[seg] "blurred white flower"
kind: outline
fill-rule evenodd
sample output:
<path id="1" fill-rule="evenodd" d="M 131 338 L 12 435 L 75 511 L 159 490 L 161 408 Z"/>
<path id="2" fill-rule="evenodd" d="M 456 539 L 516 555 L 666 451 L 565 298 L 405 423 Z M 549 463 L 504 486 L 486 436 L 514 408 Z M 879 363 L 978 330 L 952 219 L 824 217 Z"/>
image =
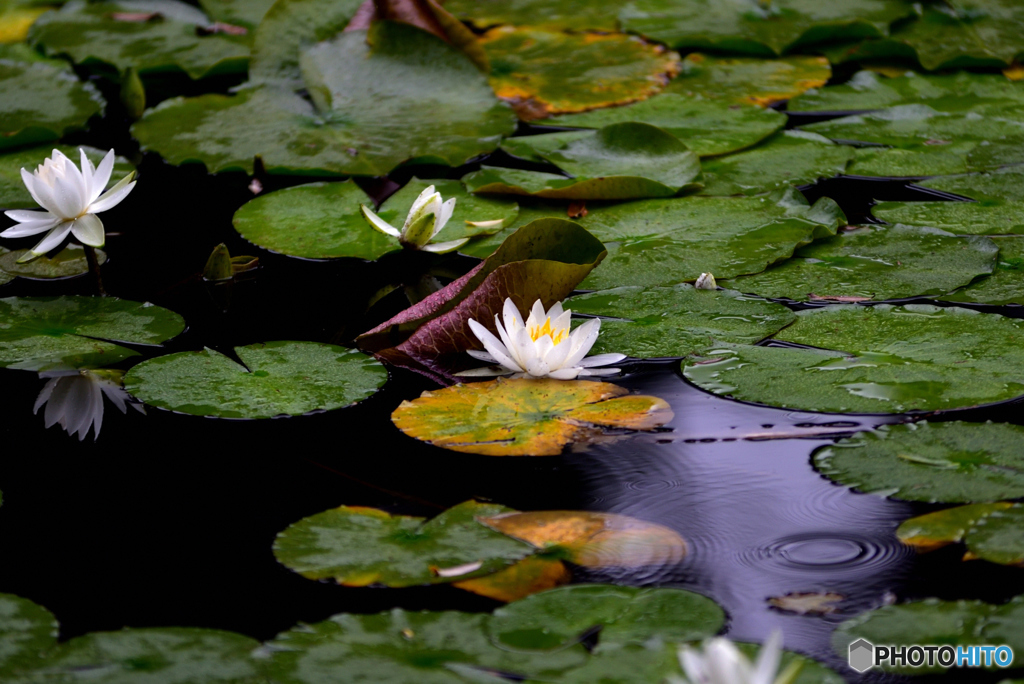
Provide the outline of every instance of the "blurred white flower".
<path id="1" fill-rule="evenodd" d="M 717 284 L 714 276 L 710 273 L 701 273 L 694 285 L 695 289 L 717 290 Z"/>
<path id="2" fill-rule="evenodd" d="M 803 664 L 797 660 L 776 678 L 776 672 L 780 663 L 782 652 L 782 633 L 776 629 L 763 646 L 755 662 L 751 663 L 728 638 L 716 637 L 705 642 L 702 651 L 688 646 L 682 647 L 679 652 L 679 659 L 689 684 L 792 684 L 801 670 Z"/>
<path id="3" fill-rule="evenodd" d="M 0 237 L 17 238 L 47 232 L 46 236 L 18 262 L 28 261 L 42 255 L 59 245 L 70 233 L 83 244 L 93 247 L 102 247 L 106 241 L 103 223 L 96 215 L 117 205 L 129 194 L 135 185 L 134 172 L 122 179 L 109 190 L 103 193 L 114 167 L 114 151 L 110 150 L 96 168 L 81 149 L 81 169 L 57 149 L 31 175 L 25 168 L 21 169 L 22 179 L 32 197 L 45 211 L 11 210 L 4 213 L 19 224 L 0 233 Z"/>
<path id="4" fill-rule="evenodd" d="M 364 205 L 360 206 L 363 217 L 373 228 L 384 234 L 397 238 L 403 247 L 438 253 L 450 252 L 468 242 L 469 238 L 465 238 L 446 242 L 428 244 L 430 240 L 440 232 L 451 218 L 456 201 L 454 197 L 442 203 L 441 194 L 435 191 L 435 187 L 431 184 L 420 194 L 413 204 L 400 231 L 389 224 Z"/>
<path id="5" fill-rule="evenodd" d="M 71 435 L 77 434 L 81 442 L 92 427 L 94 432 L 94 440 L 98 437 L 102 424 L 104 408 L 104 395 L 124 414 L 129 404 L 141 412 L 145 413 L 143 406 L 129 401 L 130 397 L 122 385 L 123 372 L 115 370 L 60 369 L 41 372 L 40 378 L 49 378 L 37 398 L 34 408 L 35 414 L 45 405 L 44 420 L 46 429 L 57 423 Z"/>
<path id="6" fill-rule="evenodd" d="M 500 339 L 487 330 L 481 323 L 471 319 L 468 325 L 487 351 L 467 351 L 476 359 L 500 365 L 501 369 L 489 368 L 475 369 L 458 373 L 464 376 L 500 375 L 514 373 L 535 377 L 548 377 L 566 380 L 589 375 L 608 375 L 618 372 L 618 368 L 593 368 L 621 361 L 627 357 L 623 354 L 611 353 L 584 358 L 596 341 L 600 326 L 600 319 L 590 319 L 570 333 L 571 310 L 563 310 L 561 303 L 557 303 L 546 312 L 541 302 L 537 299 L 526 322 L 510 298 L 505 298 L 502 321 L 495 314 L 495 323 Z"/>

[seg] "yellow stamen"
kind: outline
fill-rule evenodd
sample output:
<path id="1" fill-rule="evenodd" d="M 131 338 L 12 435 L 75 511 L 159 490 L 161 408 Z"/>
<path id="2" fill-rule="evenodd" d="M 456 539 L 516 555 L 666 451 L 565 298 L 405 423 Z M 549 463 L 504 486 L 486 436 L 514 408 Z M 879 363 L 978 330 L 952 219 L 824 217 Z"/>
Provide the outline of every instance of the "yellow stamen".
<path id="1" fill-rule="evenodd" d="M 533 326 L 529 329 L 529 333 L 532 340 L 536 341 L 541 337 L 545 335 L 549 336 L 552 340 L 553 344 L 556 345 L 567 338 L 569 329 L 565 328 L 555 331 L 552 330 L 550 317 L 548 317 L 542 326 Z"/>

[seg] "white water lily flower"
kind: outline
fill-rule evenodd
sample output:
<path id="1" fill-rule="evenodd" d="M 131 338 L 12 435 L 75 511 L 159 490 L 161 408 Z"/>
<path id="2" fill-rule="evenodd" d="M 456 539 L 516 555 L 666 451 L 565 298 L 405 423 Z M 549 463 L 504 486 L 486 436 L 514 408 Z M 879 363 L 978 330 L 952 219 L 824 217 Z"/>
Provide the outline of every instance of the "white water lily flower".
<path id="1" fill-rule="evenodd" d="M 0 237 L 17 238 L 49 231 L 47 235 L 18 262 L 28 261 L 44 254 L 59 245 L 70 233 L 83 244 L 93 247 L 102 247 L 106 241 L 103 223 L 96 215 L 117 205 L 129 194 L 136 184 L 134 171 L 104 193 L 114 166 L 114 151 L 110 149 L 96 168 L 81 149 L 81 169 L 58 150 L 54 149 L 51 156 L 31 174 L 25 168 L 21 169 L 22 179 L 32 197 L 46 211 L 17 210 L 5 211 L 6 216 L 20 223 L 0 233 Z"/>
<path id="2" fill-rule="evenodd" d="M 403 247 L 438 253 L 451 252 L 469 241 L 469 237 L 445 242 L 428 244 L 430 240 L 442 230 L 452 216 L 456 201 L 454 197 L 442 203 L 441 194 L 435 191 L 435 187 L 431 184 L 417 198 L 411 208 L 400 231 L 389 224 L 364 205 L 360 205 L 361 212 L 365 220 L 375 229 L 384 234 L 397 238 Z"/>
<path id="3" fill-rule="evenodd" d="M 470 320 L 468 325 L 487 351 L 468 350 L 468 353 L 476 359 L 500 365 L 500 369 L 486 368 L 469 370 L 458 374 L 466 376 L 500 375 L 516 373 L 534 377 L 546 377 L 569 380 L 582 376 L 609 375 L 618 372 L 618 368 L 593 368 L 621 361 L 627 357 L 623 354 L 611 353 L 584 358 L 596 341 L 600 326 L 600 319 L 590 319 L 570 333 L 571 310 L 563 310 L 561 303 L 557 303 L 546 312 L 540 300 L 535 301 L 529 316 L 525 321 L 510 298 L 505 299 L 502 320 L 495 314 L 495 323 L 500 339 L 475 320 Z"/>
<path id="4" fill-rule="evenodd" d="M 122 371 L 59 369 L 41 372 L 40 378 L 49 378 L 37 398 L 34 408 L 35 414 L 45 405 L 44 420 L 46 429 L 57 423 L 71 435 L 77 434 L 81 442 L 87 434 L 92 427 L 95 440 L 99 435 L 103 419 L 105 395 L 124 414 L 128 403 L 141 412 L 145 412 L 141 405 L 129 402 L 129 394 L 122 388 Z"/>
<path id="5" fill-rule="evenodd" d="M 714 290 L 717 289 L 717 284 L 714 276 L 710 273 L 702 273 L 695 282 L 694 287 L 698 289 Z"/>
<path id="6" fill-rule="evenodd" d="M 797 660 L 776 678 L 776 672 L 780 663 L 782 652 L 782 633 L 776 629 L 763 646 L 755 662 L 751 663 L 728 638 L 716 637 L 705 642 L 702 651 L 686 646 L 679 650 L 679 659 L 689 684 L 792 684 L 800 672 L 802 664 Z"/>

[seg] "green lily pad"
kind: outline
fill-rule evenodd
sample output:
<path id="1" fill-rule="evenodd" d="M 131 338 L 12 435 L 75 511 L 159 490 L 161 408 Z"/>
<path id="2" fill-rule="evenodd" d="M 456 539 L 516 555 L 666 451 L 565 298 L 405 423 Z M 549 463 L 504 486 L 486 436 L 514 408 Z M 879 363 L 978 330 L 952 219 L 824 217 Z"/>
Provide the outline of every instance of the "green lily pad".
<path id="1" fill-rule="evenodd" d="M 935 175 L 964 173 L 968 171 L 967 155 L 977 146 L 974 142 L 948 144 L 947 145 L 906 149 L 879 147 L 855 148 L 854 159 L 847 169 L 847 174 L 851 175 L 873 177 L 925 177 Z"/>
<path id="2" fill-rule="evenodd" d="M 492 640 L 502 647 L 519 651 L 546 651 L 563 648 L 574 643 L 586 632 L 600 626 L 599 642 L 601 650 L 632 644 L 640 645 L 653 639 L 668 641 L 686 641 L 712 636 L 723 627 L 725 615 L 716 603 L 702 595 L 680 589 L 627 587 L 594 584 L 566 586 L 535 594 L 495 610 L 488 626 Z"/>
<path id="3" fill-rule="evenodd" d="M 496 251 L 510 235 L 516 232 L 519 228 L 539 219 L 555 219 L 564 220 L 568 218 L 566 201 L 550 201 L 523 196 L 515 198 L 519 201 L 519 211 L 517 219 L 510 225 L 503 228 L 495 234 L 481 237 L 470 242 L 459 249 L 460 253 L 484 259 L 488 257 Z M 505 199 L 496 197 L 493 199 Z"/>
<path id="4" fill-rule="evenodd" d="M 1024 12 L 1015 0 L 949 0 L 948 2 L 925 5 L 916 20 L 897 25 L 888 38 L 851 45 L 836 46 L 826 52 L 833 64 L 847 61 L 897 57 L 906 60 L 917 61 L 927 70 L 980 67 L 1004 67 L 1024 53 L 1024 42 L 1021 37 L 1024 26 Z"/>
<path id="5" fill-rule="evenodd" d="M 744 401 L 796 409 L 827 412 L 896 413 L 952 409 L 1007 400 L 1024 394 L 1024 384 L 1021 380 L 1024 356 L 1018 343 L 1024 321 L 952 307 L 944 308 L 922 305 L 864 307 L 846 305 L 798 312 L 796 321 L 775 339 L 823 349 L 796 349 L 761 347 L 725 348 L 710 358 L 684 363 L 684 376 L 708 391 Z M 844 351 L 825 351 L 826 347 Z"/>
<path id="6" fill-rule="evenodd" d="M 64 296 L 60 297 L 10 298 L 0 299 L 0 367 L 40 370 L 64 365 L 74 368 L 110 365 L 138 353 L 112 342 L 157 345 L 181 333 L 185 327 L 184 320 L 175 313 L 154 305 L 106 297 Z"/>
<path id="7" fill-rule="evenodd" d="M 1018 505 L 995 511 L 977 520 L 970 529 L 965 537 L 968 548 L 973 557 L 1004 565 L 1024 565 L 1024 506 Z"/>
<path id="8" fill-rule="evenodd" d="M 801 185 L 842 174 L 854 156 L 854 148 L 834 144 L 822 136 L 797 130 L 788 130 L 777 133 L 753 148 L 733 154 L 704 160 L 702 166 L 704 188 L 701 194 L 708 195 L 758 194 L 790 185 Z"/>
<path id="9" fill-rule="evenodd" d="M 942 295 L 969 283 L 977 277 L 992 273 L 995 267 L 998 248 L 989 238 L 959 237 L 937 229 L 896 224 L 892 226 L 861 226 L 799 249 L 792 258 L 769 268 L 761 273 L 729 281 L 723 285 L 745 292 L 773 298 L 844 301 L 896 299 L 927 295 Z"/>
<path id="10" fill-rule="evenodd" d="M 673 415 L 668 403 L 657 397 L 631 394 L 624 388 L 605 382 L 527 378 L 499 379 L 491 381 L 461 384 L 435 391 L 424 392 L 418 399 L 403 402 L 392 414 L 392 421 L 399 430 L 412 437 L 449 450 L 493 456 L 557 456 L 570 444 L 584 445 L 603 437 L 609 429 L 651 430 L 670 421 Z"/>
<path id="11" fill-rule="evenodd" d="M 528 27 L 500 26 L 489 31 L 479 39 L 491 63 L 490 83 L 499 97 L 510 102 L 523 119 L 539 119 L 555 113 L 575 112 L 634 102 L 659 92 L 678 70 L 679 55 L 634 36 L 618 33 L 572 33 Z"/>
<path id="12" fill-rule="evenodd" d="M 794 97 L 807 90 L 822 86 L 831 78 L 831 69 L 828 60 L 824 57 L 805 55 L 793 56 L 770 60 L 744 57 L 720 57 L 693 52 L 682 61 L 680 74 L 671 82 L 665 91 L 689 95 L 698 95 L 708 99 L 721 98 L 734 102 L 764 106 Z"/>
<path id="13" fill-rule="evenodd" d="M 1018 103 L 980 107 L 975 110 L 950 112 L 940 111 L 925 104 L 900 105 L 873 112 L 844 117 L 803 126 L 802 130 L 814 132 L 835 140 L 858 141 L 911 149 L 927 146 L 941 147 L 952 143 L 997 141 L 1009 138 L 1015 140 L 1024 134 L 1024 116 Z"/>
<path id="14" fill-rule="evenodd" d="M 269 676 L 280 684 L 337 684 L 340 672 L 350 681 L 405 682 L 421 684 L 450 684 L 454 682 L 492 681 L 495 677 L 493 672 L 512 673 L 521 676 L 556 677 L 564 670 L 582 664 L 587 658 L 586 651 L 579 645 L 553 653 L 516 653 L 497 647 L 485 635 L 485 626 L 490 619 L 489 615 L 454 612 L 407 612 L 397 608 L 389 612 L 372 615 L 338 614 L 323 622 L 300 626 L 280 634 L 265 647 L 269 657 Z"/>
<path id="15" fill-rule="evenodd" d="M 694 0 L 684 3 L 667 0 L 635 0 L 620 13 L 620 20 L 624 29 L 668 44 L 677 49 L 709 49 L 769 56 L 782 54 L 799 45 L 887 35 L 891 23 L 912 13 L 912 9 L 905 3 L 894 0 L 862 0 L 840 3 L 824 3 L 813 0 L 780 0 L 767 4 L 751 0 L 740 0 L 724 3 L 713 0 Z"/>
<path id="16" fill-rule="evenodd" d="M 106 152 L 90 147 L 76 147 L 64 145 L 33 147 L 0 154 L 0 207 L 7 209 L 30 209 L 38 206 L 29 193 L 20 175 L 21 167 L 32 171 L 47 158 L 51 156 L 53 148 L 59 150 L 78 164 L 80 157 L 79 149 L 84 149 L 87 156 L 95 165 L 101 161 Z M 117 156 L 111 178 L 111 183 L 116 182 L 136 169 L 123 157 Z"/>
<path id="17" fill-rule="evenodd" d="M 670 197 L 680 192 L 700 186 L 693 182 L 701 176 L 698 156 L 672 135 L 653 126 L 640 123 L 622 123 L 608 126 L 591 135 L 581 136 L 552 151 L 542 153 L 545 159 L 570 174 L 570 178 L 543 172 L 484 167 L 467 175 L 463 180 L 469 190 L 475 193 L 517 194 L 566 199 L 629 199 L 651 197 Z"/>
<path id="18" fill-rule="evenodd" d="M 400 248 L 396 240 L 371 228 L 360 214 L 359 204 L 373 205 L 371 199 L 352 181 L 300 185 L 265 194 L 247 202 L 234 215 L 233 224 L 243 238 L 261 247 L 292 256 L 321 259 L 343 257 L 351 257 L 374 260 L 386 253 Z"/>
<path id="19" fill-rule="evenodd" d="M 500 24 L 574 30 L 592 29 L 613 31 L 618 28 L 617 16 L 621 0 L 597 3 L 586 0 L 448 0 L 444 5 L 446 10 L 479 28 L 486 28 Z"/>
<path id="20" fill-rule="evenodd" d="M 843 214 L 832 200 L 823 197 L 810 207 L 799 193 L 790 189 L 768 197 L 711 197 L 695 196 L 663 200 L 648 200 L 594 208 L 578 222 L 605 244 L 609 252 L 601 267 L 593 271 L 580 286 L 587 289 L 605 289 L 622 286 L 663 286 L 696 279 L 703 271 L 712 273 L 719 279 L 763 271 L 768 265 L 791 256 L 795 249 L 821 237 L 835 234 Z"/>
<path id="21" fill-rule="evenodd" d="M 657 639 L 645 645 L 632 645 L 611 649 L 597 648 L 583 666 L 568 671 L 559 679 L 566 684 L 645 684 L 652 682 L 675 681 L 685 681 L 679 660 L 679 645 L 675 643 L 663 643 Z M 795 661 L 801 663 L 801 670 L 792 684 L 843 684 L 843 678 L 833 671 L 811 659 L 790 651 L 782 651 L 778 669 L 781 674 Z M 741 642 L 732 642 L 749 660 L 754 661 L 761 650 L 761 645 Z M 699 649 L 702 645 L 694 642 L 693 647 Z"/>
<path id="22" fill-rule="evenodd" d="M 208 16 L 220 22 L 243 27 L 251 30 L 257 27 L 268 10 L 274 4 L 274 0 L 200 0 L 199 4 Z"/>
<path id="23" fill-rule="evenodd" d="M 929 226 L 959 234 L 978 235 L 1024 234 L 1024 200 L 1012 201 L 958 202 L 941 201 L 937 202 L 882 202 L 872 208 L 872 214 L 876 217 L 891 223 L 901 223 L 916 226 Z"/>
<path id="24" fill-rule="evenodd" d="M 1018 446 L 1024 437 L 1024 427 L 1000 423 L 975 424 L 959 422 L 921 423 L 909 425 L 883 426 L 876 431 L 858 434 L 817 450 L 812 457 L 815 468 L 831 479 L 864 492 L 883 494 L 897 499 L 929 502 L 964 503 L 995 501 L 1002 499 L 1024 497 L 1024 459 Z"/>
<path id="25" fill-rule="evenodd" d="M 405 161 L 457 165 L 497 147 L 501 137 L 514 131 L 515 113 L 497 101 L 485 78 L 465 56 L 433 35 L 405 24 L 377 21 L 368 32 L 348 31 L 308 49 L 301 56 L 302 73 L 313 104 L 288 90 L 267 86 L 249 88 L 233 96 L 213 95 L 165 101 L 133 125 L 132 132 L 146 150 L 157 151 L 173 164 L 202 161 L 211 172 L 238 169 L 252 173 L 254 156 L 260 156 L 268 172 L 368 175 L 383 175 Z"/>
<path id="26" fill-rule="evenodd" d="M 9 594 L 0 594 L 0 675 L 5 679 L 14 677 L 18 671 L 32 669 L 42 663 L 42 654 L 55 646 L 58 634 L 58 623 L 49 611 L 26 599 Z"/>
<path id="27" fill-rule="evenodd" d="M 930 179 L 918 183 L 920 186 L 960 195 L 980 201 L 993 200 L 1024 200 L 1024 166 L 1008 166 L 991 172 L 948 176 Z"/>
<path id="28" fill-rule="evenodd" d="M 26 263 L 18 263 L 18 259 L 29 253 L 26 249 L 11 251 L 4 249 L 0 253 L 0 272 L 7 276 L 44 280 L 65 278 L 79 276 L 89 272 L 88 261 L 82 246 L 70 244 L 52 258 L 43 256 Z M 101 250 L 96 250 L 97 261 L 101 266 L 107 259 L 106 253 Z"/>
<path id="29" fill-rule="evenodd" d="M 505 198 L 483 197 L 468 192 L 460 181 L 451 179 L 421 180 L 414 177 L 400 190 L 390 197 L 382 204 L 378 215 L 396 227 L 400 227 L 417 197 L 429 186 L 433 185 L 445 201 L 450 198 L 457 199 L 454 211 L 447 225 L 433 238 L 432 242 L 444 242 L 463 238 L 490 235 L 516 223 L 519 212 L 518 204 Z M 470 225 L 478 222 L 485 225 Z"/>
<path id="30" fill-rule="evenodd" d="M 125 389 L 149 405 L 189 414 L 227 418 L 261 419 L 282 415 L 299 415 L 316 410 L 330 410 L 354 404 L 374 394 L 387 379 L 387 372 L 379 363 L 361 353 L 336 346 L 311 342 L 276 341 L 235 348 L 235 352 L 245 366 L 209 349 L 198 352 L 181 352 L 155 358 L 134 366 L 125 377 Z"/>
<path id="31" fill-rule="evenodd" d="M 88 2 L 72 0 L 58 10 L 44 15 L 34 24 L 29 37 L 32 44 L 43 49 L 48 56 L 66 55 L 77 64 L 96 66 L 119 73 L 131 67 L 142 75 L 173 71 L 183 72 L 193 79 L 223 74 L 242 74 L 247 68 L 251 36 L 209 30 L 214 23 L 201 10 L 178 0 L 121 0 L 110 2 Z"/>
<path id="32" fill-rule="evenodd" d="M 940 298 L 946 301 L 979 303 L 996 305 L 1015 304 L 1024 304 L 1024 238 L 1016 237 L 997 238 L 992 238 L 999 248 L 999 254 L 994 272 L 988 277 L 972 283 L 950 295 L 945 295 Z"/>
<path id="33" fill-rule="evenodd" d="M 0 150 L 56 140 L 69 132 L 83 128 L 92 116 L 103 113 L 105 101 L 93 85 L 80 82 L 74 74 L 63 68 L 56 67 L 44 62 L 27 63 L 2 60 L 0 66 Z"/>
<path id="34" fill-rule="evenodd" d="M 908 71 L 903 76 L 888 78 L 873 71 L 858 71 L 847 83 L 809 91 L 792 99 L 787 107 L 791 111 L 823 111 L 836 112 L 879 109 L 898 105 L 925 104 L 937 110 L 950 112 L 971 110 L 982 104 L 993 104 L 1024 101 L 1024 83 L 1011 81 L 1001 74 L 984 74 L 961 71 L 949 74 L 928 75 Z"/>
<path id="35" fill-rule="evenodd" d="M 996 511 L 1009 508 L 1015 505 L 1008 502 L 996 502 L 965 505 L 933 512 L 905 520 L 897 529 L 897 537 L 904 543 L 914 547 L 920 551 L 927 552 L 954 543 L 963 541 L 965 536 L 977 521 Z"/>
<path id="36" fill-rule="evenodd" d="M 566 303 L 574 312 L 615 318 L 602 321 L 601 331 L 592 353 L 623 353 L 638 358 L 686 356 L 690 354 L 707 352 L 722 343 L 753 344 L 777 332 L 794 321 L 796 316 L 786 307 L 728 290 L 698 290 L 686 283 L 669 288 L 622 287 L 574 297 Z"/>
<path id="37" fill-rule="evenodd" d="M 30 681 L 65 682 L 94 682 L 98 684 L 263 684 L 266 680 L 263 672 L 264 664 L 251 655 L 259 645 L 258 641 L 244 635 L 219 630 L 190 628 L 134 628 L 113 632 L 91 633 L 71 640 L 50 653 L 36 677 L 31 677 Z"/>
<path id="38" fill-rule="evenodd" d="M 278 535 L 274 545 L 274 554 L 281 563 L 309 579 L 334 581 L 345 586 L 381 585 L 399 587 L 453 582 L 495 573 L 534 553 L 531 546 L 488 528 L 475 519 L 511 511 L 501 506 L 468 501 L 449 509 L 430 520 L 418 517 L 395 515 L 373 508 L 343 506 L 308 517 L 292 525 Z"/>
<path id="39" fill-rule="evenodd" d="M 943 601 L 932 599 L 882 607 L 862 614 L 841 624 L 833 634 L 832 641 L 834 650 L 845 658 L 850 644 L 861 637 L 874 644 L 897 645 L 923 644 L 961 646 L 1006 644 L 1016 652 L 1024 647 L 1024 598 L 1016 597 L 1002 605 L 994 605 L 978 601 Z M 945 671 L 937 664 L 929 668 L 926 661 L 922 667 L 912 667 L 905 664 L 884 666 L 884 670 L 906 674 L 922 674 Z M 997 669 L 994 663 L 987 669 Z"/>
<path id="40" fill-rule="evenodd" d="M 751 105 L 739 105 L 722 100 L 665 92 L 640 102 L 620 107 L 601 109 L 583 113 L 559 115 L 545 120 L 545 124 L 583 128 L 600 128 L 622 122 L 639 122 L 656 126 L 675 136 L 701 157 L 725 154 L 749 147 L 764 139 L 785 125 L 786 117 L 780 112 Z"/>

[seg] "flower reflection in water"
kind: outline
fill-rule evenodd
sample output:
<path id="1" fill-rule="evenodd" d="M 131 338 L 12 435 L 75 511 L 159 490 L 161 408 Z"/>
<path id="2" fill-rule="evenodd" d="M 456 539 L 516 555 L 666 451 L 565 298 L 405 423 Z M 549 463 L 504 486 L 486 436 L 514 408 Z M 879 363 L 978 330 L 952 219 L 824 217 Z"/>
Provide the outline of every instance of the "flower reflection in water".
<path id="1" fill-rule="evenodd" d="M 104 409 L 104 395 L 124 414 L 128 405 L 145 414 L 144 406 L 131 400 L 130 395 L 122 388 L 123 371 L 111 370 L 72 369 L 71 368 L 42 371 L 39 377 L 48 379 L 37 398 L 34 408 L 36 415 L 45 405 L 44 422 L 47 428 L 59 423 L 70 435 L 76 435 L 81 442 L 92 427 L 95 441 L 98 437 L 102 425 Z"/>

